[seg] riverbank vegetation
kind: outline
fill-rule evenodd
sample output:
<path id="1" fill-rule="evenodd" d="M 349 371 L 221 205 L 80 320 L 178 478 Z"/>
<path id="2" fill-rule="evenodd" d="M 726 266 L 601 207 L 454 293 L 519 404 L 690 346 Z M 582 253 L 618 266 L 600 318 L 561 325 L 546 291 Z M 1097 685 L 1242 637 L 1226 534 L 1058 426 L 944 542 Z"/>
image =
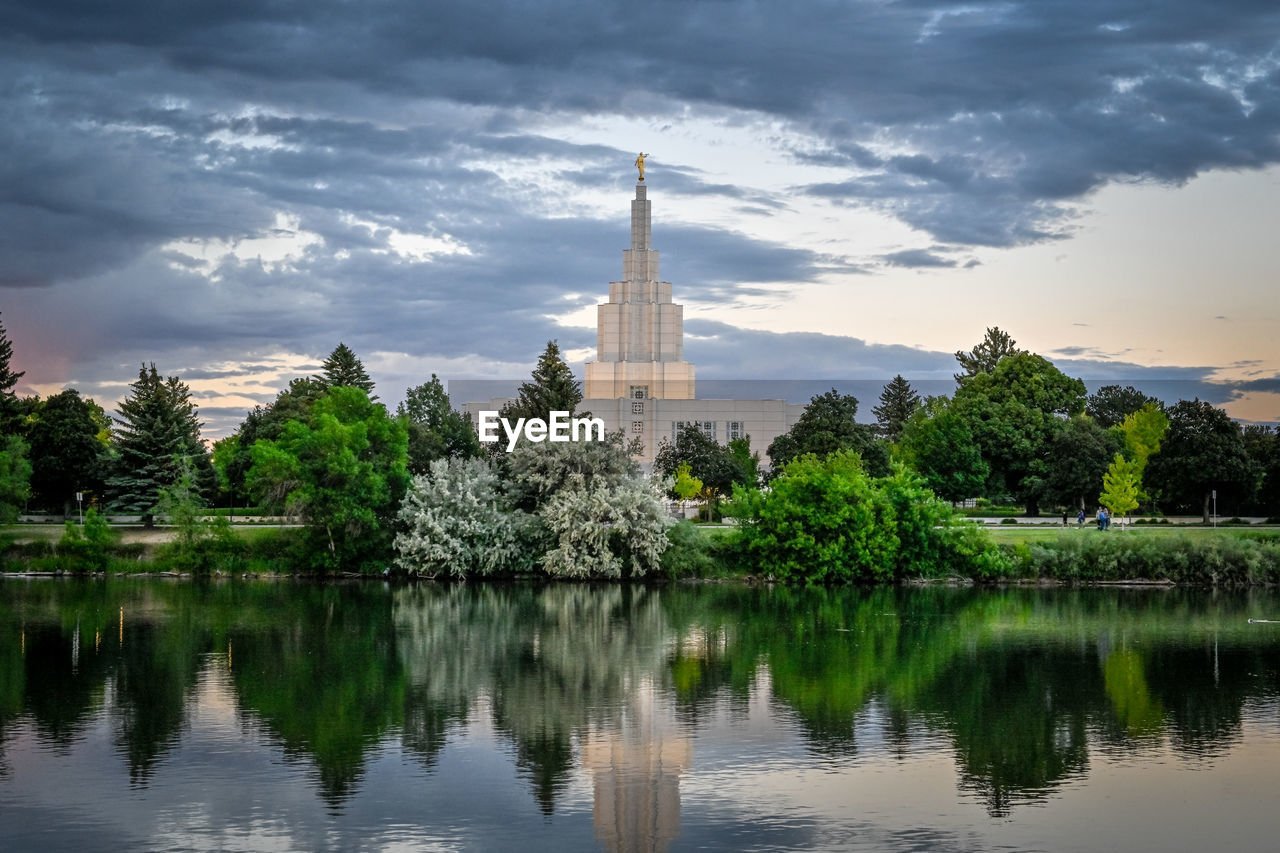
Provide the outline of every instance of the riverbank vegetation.
<path id="1" fill-rule="evenodd" d="M 481 446 L 467 417 L 453 410 L 438 378 L 411 389 L 394 415 L 377 399 L 372 381 L 354 352 L 340 343 L 316 376 L 294 379 L 270 404 L 250 410 L 238 431 L 205 450 L 192 393 L 182 381 L 144 364 L 114 417 L 70 389 L 43 400 L 14 396 L 9 343 L 0 325 L 0 509 L 10 521 L 20 509 L 62 513 L 86 507 L 84 528 L 71 524 L 54 540 L 6 546 L 7 568 L 84 572 L 153 569 L 197 574 L 271 572 L 450 578 L 644 579 L 748 576 L 792 583 L 879 583 L 924 579 L 1097 581 L 1146 579 L 1209 584 L 1274 583 L 1278 556 L 1270 538 L 1141 540 L 1133 530 L 1096 531 L 1104 536 L 1006 541 L 964 518 L 986 515 L 1075 518 L 1101 507 L 1158 521 L 1172 511 L 1280 517 L 1280 438 L 1271 427 L 1238 424 L 1208 402 L 1183 400 L 1169 406 L 1134 389 L 1108 385 L 1089 395 L 1083 385 L 995 328 L 970 352 L 961 352 L 953 396 L 922 399 L 900 375 L 884 387 L 873 425 L 857 422 L 858 400 L 835 390 L 814 397 L 794 426 L 767 447 L 771 468 L 745 435 L 722 445 L 695 424 L 661 442 L 652 476 L 643 477 L 622 435 L 599 443 L 522 443 L 508 454 Z M 552 341 L 511 412 L 546 420 L 552 411 L 576 412 L 583 395 Z M 160 545 L 122 544 L 103 518 L 107 511 L 136 513 L 148 528 L 160 522 L 173 534 Z M 247 537 L 228 523 L 237 506 L 288 519 L 298 527 Z M 670 521 L 662 497 L 698 504 L 701 521 L 732 521 L 714 537 Z"/>

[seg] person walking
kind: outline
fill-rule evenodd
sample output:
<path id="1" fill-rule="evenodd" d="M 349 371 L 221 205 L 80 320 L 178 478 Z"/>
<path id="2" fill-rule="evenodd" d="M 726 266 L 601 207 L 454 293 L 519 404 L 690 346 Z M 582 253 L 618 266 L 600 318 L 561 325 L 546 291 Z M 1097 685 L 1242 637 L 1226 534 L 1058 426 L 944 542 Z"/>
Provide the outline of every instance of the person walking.
<path id="1" fill-rule="evenodd" d="M 1079 511 L 1076 519 L 1078 528 L 1082 527 L 1085 521 L 1086 517 L 1085 511 L 1082 507 Z"/>

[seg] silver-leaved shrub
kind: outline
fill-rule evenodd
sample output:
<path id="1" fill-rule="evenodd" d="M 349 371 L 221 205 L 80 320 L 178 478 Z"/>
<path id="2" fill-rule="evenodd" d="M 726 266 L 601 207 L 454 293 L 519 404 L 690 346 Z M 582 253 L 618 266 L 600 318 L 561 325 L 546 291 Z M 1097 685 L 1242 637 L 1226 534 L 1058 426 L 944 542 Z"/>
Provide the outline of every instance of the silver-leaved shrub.
<path id="1" fill-rule="evenodd" d="M 489 462 L 480 458 L 450 458 L 431 461 L 428 473 L 415 476 L 397 515 L 404 529 L 395 538 L 396 564 L 406 571 L 463 578 L 470 574 L 485 575 L 522 568 L 524 553 L 519 539 L 523 513 L 508 508 L 496 473 Z"/>
<path id="2" fill-rule="evenodd" d="M 397 565 L 404 570 L 461 577 L 471 574 L 516 573 L 538 567 L 555 578 L 635 578 L 659 570 L 661 555 L 669 543 L 665 533 L 668 523 L 659 493 L 641 477 L 619 435 L 602 442 L 524 443 L 494 464 L 482 459 L 433 461 L 428 474 L 414 478 L 399 515 L 404 530 L 396 538 Z"/>

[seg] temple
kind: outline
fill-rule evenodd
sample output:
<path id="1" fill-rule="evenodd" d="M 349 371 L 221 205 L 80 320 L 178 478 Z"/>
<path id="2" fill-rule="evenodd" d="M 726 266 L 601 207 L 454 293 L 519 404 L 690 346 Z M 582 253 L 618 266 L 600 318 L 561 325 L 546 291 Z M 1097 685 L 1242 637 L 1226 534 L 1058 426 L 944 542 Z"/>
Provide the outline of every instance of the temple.
<path id="1" fill-rule="evenodd" d="M 584 399 L 578 408 L 604 420 L 607 431 L 621 431 L 629 438 L 640 438 L 643 450 L 634 458 L 643 465 L 651 464 L 662 440 L 675 442 L 682 429 L 695 428 L 722 444 L 749 436 L 752 450 L 758 451 L 767 465 L 767 446 L 797 421 L 805 406 L 778 399 L 734 399 L 698 398 L 695 393 L 695 366 L 684 359 L 683 306 L 673 301 L 672 283 L 659 280 L 659 252 L 652 246 L 652 212 L 645 181 L 637 183 L 631 206 L 630 248 L 623 250 L 622 280 L 609 283 L 609 300 L 597 306 L 597 358 L 585 365 Z M 462 407 L 475 421 L 480 410 L 497 410 L 509 400 L 495 397 L 484 403 L 467 403 Z"/>
<path id="2" fill-rule="evenodd" d="M 584 396 L 593 399 L 690 399 L 694 397 L 694 366 L 683 360 L 683 306 L 673 302 L 671 282 L 659 281 L 659 252 L 652 248 L 651 204 L 647 198 L 645 185 L 639 182 L 631 206 L 631 247 L 623 251 L 623 279 L 609 284 L 609 301 L 597 306 L 597 360 L 586 364 Z"/>

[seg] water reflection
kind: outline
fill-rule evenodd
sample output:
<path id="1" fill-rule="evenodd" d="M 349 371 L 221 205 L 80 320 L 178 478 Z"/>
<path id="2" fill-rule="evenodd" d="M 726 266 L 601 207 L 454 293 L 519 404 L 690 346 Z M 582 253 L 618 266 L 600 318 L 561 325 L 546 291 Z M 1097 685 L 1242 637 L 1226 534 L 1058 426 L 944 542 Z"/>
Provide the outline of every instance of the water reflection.
<path id="1" fill-rule="evenodd" d="M 42 752 L 76 762 L 101 722 L 125 787 L 145 793 L 174 750 L 208 737 L 210 707 L 218 706 L 238 749 L 258 739 L 302 772 L 332 820 L 362 801 L 376 767 L 413 767 L 399 785 L 467 788 L 472 782 L 445 758 L 494 740 L 486 761 L 504 762 L 537 815 L 570 821 L 586 797 L 595 841 L 608 850 L 665 850 L 706 816 L 682 803 L 681 785 L 734 766 L 765 773 L 747 730 L 760 727 L 779 751 L 773 784 L 808 766 L 850 775 L 862 767 L 908 767 L 945 742 L 960 802 L 971 797 L 993 818 L 1008 818 L 1024 804 L 1051 800 L 1068 784 L 1088 783 L 1092 765 L 1116 755 L 1160 761 L 1168 754 L 1208 767 L 1243 741 L 1248 715 L 1268 733 L 1275 729 L 1280 632 L 1246 622 L 1279 610 L 1274 594 L 1223 595 L 1175 590 L 791 590 L 712 585 L 671 589 L 612 586 L 386 586 L 378 584 L 67 582 L 6 580 L 0 588 L 0 806 L 29 779 L 14 771 L 16 743 L 29 778 Z M 467 821 L 482 821 L 493 805 L 479 789 L 463 798 Z M 420 813 L 399 817 L 418 832 L 440 818 Z M 30 729 L 39 747 L 33 758 L 18 733 Z"/>

